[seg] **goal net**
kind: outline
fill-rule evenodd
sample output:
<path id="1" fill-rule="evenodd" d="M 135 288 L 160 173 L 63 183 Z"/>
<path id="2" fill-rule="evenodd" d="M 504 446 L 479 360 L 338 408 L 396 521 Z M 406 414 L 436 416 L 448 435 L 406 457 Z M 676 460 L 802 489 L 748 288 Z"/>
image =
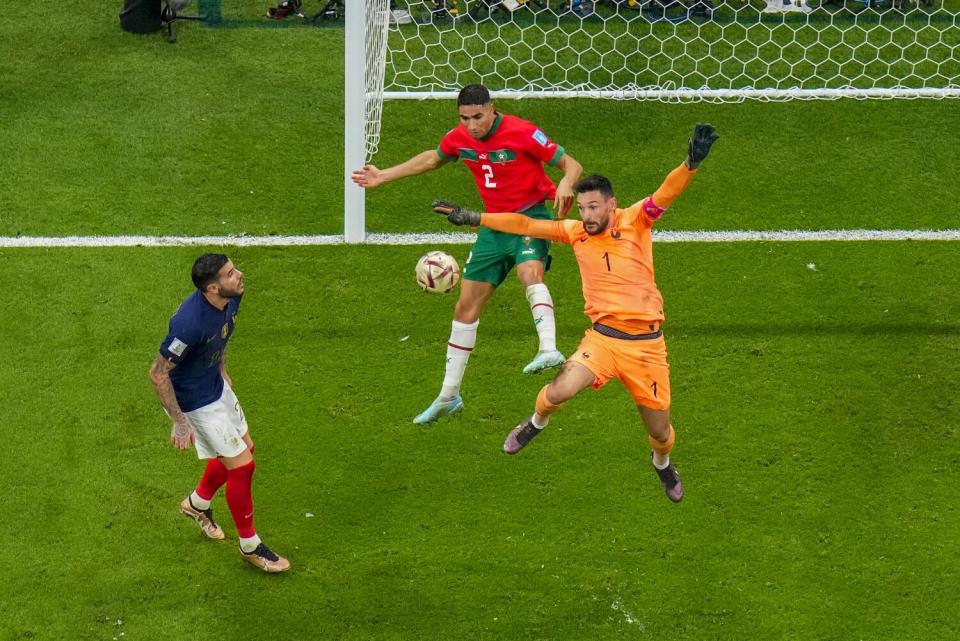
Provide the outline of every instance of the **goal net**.
<path id="1" fill-rule="evenodd" d="M 494 91 L 549 97 L 582 96 L 632 99 L 736 101 L 746 99 L 775 100 L 851 97 L 955 97 L 960 95 L 960 26 L 957 13 L 938 0 L 731 0 L 411 0 L 407 6 L 413 21 L 391 25 L 385 59 L 386 98 L 419 98 L 448 95 L 468 83 L 481 82 Z"/>
<path id="2" fill-rule="evenodd" d="M 376 154 L 379 142 L 385 74 L 385 65 L 390 19 L 389 0 L 362 0 L 366 8 L 364 19 L 365 24 L 364 69 L 364 129 L 365 135 L 364 156 L 367 162 Z"/>
<path id="3" fill-rule="evenodd" d="M 350 171 L 371 160 L 378 147 L 383 99 L 453 98 L 463 85 L 483 82 L 495 97 L 585 97 L 683 102 L 858 98 L 960 98 L 960 0 L 406 0 L 347 0 L 345 91 L 345 241 L 360 242 L 365 238 L 363 190 L 350 183 Z"/>

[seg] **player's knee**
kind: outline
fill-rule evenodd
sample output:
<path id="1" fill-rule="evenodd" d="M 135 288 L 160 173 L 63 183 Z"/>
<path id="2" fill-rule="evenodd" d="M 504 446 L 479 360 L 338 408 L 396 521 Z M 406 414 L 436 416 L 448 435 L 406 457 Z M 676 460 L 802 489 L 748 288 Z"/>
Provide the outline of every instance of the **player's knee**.
<path id="1" fill-rule="evenodd" d="M 470 302 L 465 302 L 461 299 L 456 305 L 454 315 L 454 320 L 461 323 L 470 324 L 475 322 L 479 319 L 482 308 L 482 304 L 478 304 Z"/>
<path id="2" fill-rule="evenodd" d="M 459 322 L 468 324 L 476 322 L 479 318 L 482 310 L 486 301 L 486 297 L 469 296 L 462 293 L 455 306 L 454 315 L 454 319 Z"/>
<path id="3" fill-rule="evenodd" d="M 579 391 L 573 386 L 568 383 L 561 381 L 555 380 L 543 388 L 541 392 L 546 400 L 552 404 L 559 405 L 567 401 L 574 396 Z"/>
<path id="4" fill-rule="evenodd" d="M 542 264 L 538 261 L 529 261 L 518 266 L 517 271 L 517 275 L 522 284 L 526 287 L 533 285 L 544 283 L 544 273 Z"/>

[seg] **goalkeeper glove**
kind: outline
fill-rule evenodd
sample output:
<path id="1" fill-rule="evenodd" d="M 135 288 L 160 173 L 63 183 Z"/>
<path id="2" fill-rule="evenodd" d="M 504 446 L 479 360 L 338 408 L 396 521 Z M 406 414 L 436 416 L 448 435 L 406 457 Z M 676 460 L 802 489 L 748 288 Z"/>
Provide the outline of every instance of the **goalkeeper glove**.
<path id="1" fill-rule="evenodd" d="M 448 221 L 455 225 L 462 225 L 479 226 L 481 222 L 481 213 L 475 211 L 463 209 L 458 205 L 442 200 L 433 200 L 432 207 L 435 212 L 447 217 Z"/>
<path id="2" fill-rule="evenodd" d="M 698 123 L 695 127 L 693 134 L 688 143 L 688 156 L 686 162 L 689 169 L 696 169 L 699 165 L 707 156 L 712 146 L 719 136 L 715 133 L 715 129 L 711 124 Z"/>

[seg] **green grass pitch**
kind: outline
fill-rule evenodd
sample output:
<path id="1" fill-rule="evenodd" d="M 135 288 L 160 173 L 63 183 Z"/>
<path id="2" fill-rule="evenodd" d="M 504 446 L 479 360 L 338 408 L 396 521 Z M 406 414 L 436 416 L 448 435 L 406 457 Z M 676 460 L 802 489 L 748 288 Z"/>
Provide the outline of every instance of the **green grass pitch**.
<path id="1" fill-rule="evenodd" d="M 960 584 L 959 448 L 960 306 L 955 242 L 829 243 L 662 244 L 655 247 L 658 282 L 665 296 L 678 445 L 674 456 L 688 491 L 682 504 L 669 504 L 651 469 L 639 416 L 617 383 L 571 400 L 530 448 L 513 458 L 498 451 L 507 431 L 527 413 L 546 378 L 519 373 L 536 348 L 528 308 L 513 276 L 487 307 L 464 383 L 465 411 L 428 429 L 410 422 L 438 390 L 454 298 L 419 293 L 411 272 L 424 247 L 227 248 L 247 278 L 248 289 L 228 362 L 257 445 L 257 526 L 266 541 L 294 563 L 287 576 L 263 576 L 241 561 L 222 494 L 213 504 L 229 540 L 209 542 L 176 509 L 202 469 L 192 454 L 175 452 L 146 374 L 171 312 L 190 291 L 187 270 L 200 249 L 0 249 L 1 422 L 7 461 L 1 467 L 0 640 L 442 639 L 937 640 L 960 637 L 954 597 Z M 342 31 L 332 29 L 181 26 L 179 44 L 119 33 L 117 2 L 82 10 L 15 5 L 0 26 L 0 235 L 338 233 L 342 228 Z M 504 107 L 538 122 L 590 170 L 608 173 L 624 199 L 644 197 L 681 158 L 688 130 L 698 119 L 716 123 L 723 137 L 702 171 L 660 224 L 666 229 L 956 228 L 956 104 L 936 101 L 709 105 L 521 101 Z M 464 169 L 456 166 L 369 193 L 369 228 L 376 231 L 446 231 L 425 207 L 433 196 L 478 203 Z M 449 104 L 387 104 L 380 164 L 384 167 L 429 147 L 454 120 Z M 573 255 L 559 246 L 548 280 L 557 305 L 559 345 L 569 354 L 586 325 Z M 254 17 L 267 4 L 238 3 L 230 10 Z M 443 247 L 463 261 L 467 246 Z"/>

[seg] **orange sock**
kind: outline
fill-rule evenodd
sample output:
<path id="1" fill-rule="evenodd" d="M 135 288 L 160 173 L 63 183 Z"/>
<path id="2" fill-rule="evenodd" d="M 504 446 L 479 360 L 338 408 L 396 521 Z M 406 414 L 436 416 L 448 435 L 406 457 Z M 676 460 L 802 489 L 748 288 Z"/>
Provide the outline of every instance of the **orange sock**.
<path id="1" fill-rule="evenodd" d="M 549 419 L 550 415 L 557 411 L 561 405 L 552 403 L 547 399 L 546 391 L 550 384 L 543 386 L 538 394 L 535 403 L 535 415 L 543 418 L 542 424 L 537 425 L 538 421 L 534 421 L 534 426 L 540 428 L 545 427 Z"/>
<path id="2" fill-rule="evenodd" d="M 648 435 L 649 443 L 651 447 L 657 454 L 665 456 L 671 452 L 675 442 L 675 433 L 672 425 L 670 425 L 668 435 L 666 442 L 657 441 L 653 436 Z"/>

